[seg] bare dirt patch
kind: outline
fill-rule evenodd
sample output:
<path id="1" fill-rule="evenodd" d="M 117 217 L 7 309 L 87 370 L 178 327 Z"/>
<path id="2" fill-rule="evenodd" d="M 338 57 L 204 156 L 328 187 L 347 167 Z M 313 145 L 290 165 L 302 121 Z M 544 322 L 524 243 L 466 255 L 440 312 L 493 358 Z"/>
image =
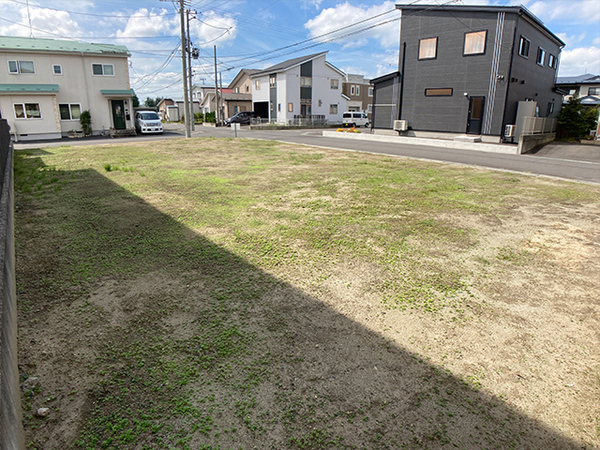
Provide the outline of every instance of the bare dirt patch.
<path id="1" fill-rule="evenodd" d="M 61 148 L 17 155 L 17 258 L 20 316 L 20 369 L 23 377 L 39 376 L 42 388 L 23 395 L 27 439 L 31 448 L 288 448 L 295 449 L 364 448 L 592 448 L 600 446 L 600 187 L 454 166 L 261 142 L 229 140 L 165 141 L 164 148 L 120 147 Z M 49 417 L 37 418 L 32 413 L 42 405 L 51 409 Z M 104 171 L 107 162 L 118 170 Z"/>

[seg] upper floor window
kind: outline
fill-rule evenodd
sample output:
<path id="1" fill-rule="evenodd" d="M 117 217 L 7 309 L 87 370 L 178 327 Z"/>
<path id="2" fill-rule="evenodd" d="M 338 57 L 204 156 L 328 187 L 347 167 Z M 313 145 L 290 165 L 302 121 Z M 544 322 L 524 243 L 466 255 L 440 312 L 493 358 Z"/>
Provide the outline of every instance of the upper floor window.
<path id="1" fill-rule="evenodd" d="M 270 87 L 276 87 L 276 77 L 275 75 L 271 75 L 269 79 L 269 83 Z"/>
<path id="2" fill-rule="evenodd" d="M 256 80 L 255 81 L 255 90 L 260 90 L 260 80 L 258 79 Z"/>
<path id="3" fill-rule="evenodd" d="M 548 57 L 548 67 L 550 67 L 555 69 L 556 67 L 557 60 L 555 56 L 553 54 L 549 54 Z"/>
<path id="4" fill-rule="evenodd" d="M 53 65 L 53 74 L 58 75 L 62 75 L 62 66 L 58 64 L 54 64 L 56 65 Z"/>
<path id="5" fill-rule="evenodd" d="M 452 96 L 453 94 L 453 89 L 451 88 L 427 88 L 429 89 L 425 89 L 425 96 Z"/>
<path id="6" fill-rule="evenodd" d="M 437 47 L 438 37 L 422 39 L 419 42 L 419 53 L 418 60 L 431 59 L 435 59 L 437 56 Z"/>
<path id="7" fill-rule="evenodd" d="M 480 31 L 478 32 L 474 32 L 466 33 L 465 36 L 463 55 L 471 55 L 484 54 L 486 46 L 487 31 Z"/>
<path id="8" fill-rule="evenodd" d="M 336 104 L 330 104 L 330 114 L 338 114 L 338 105 Z"/>
<path id="9" fill-rule="evenodd" d="M 9 69 L 9 73 L 14 74 L 35 74 L 35 67 L 33 61 L 21 61 L 9 60 L 8 63 Z"/>
<path id="10" fill-rule="evenodd" d="M 238 87 L 235 88 L 235 93 L 240 93 L 240 88 Z"/>
<path id="11" fill-rule="evenodd" d="M 339 80 L 337 79 L 331 79 L 330 82 L 330 88 L 333 89 L 339 89 Z"/>
<path id="12" fill-rule="evenodd" d="M 374 87 L 369 87 L 368 90 L 368 95 L 369 97 L 373 97 L 374 89 Z"/>
<path id="13" fill-rule="evenodd" d="M 250 90 L 250 86 L 247 84 L 245 87 L 246 92 L 249 92 Z"/>
<path id="14" fill-rule="evenodd" d="M 568 96 L 569 95 L 577 95 L 579 90 L 577 89 L 579 88 L 572 88 L 570 89 L 569 90 Z"/>
<path id="15" fill-rule="evenodd" d="M 544 64 L 545 57 L 546 53 L 546 51 L 540 47 L 538 47 L 538 51 L 536 61 L 538 65 L 543 66 Z"/>
<path id="16" fill-rule="evenodd" d="M 600 88 L 598 87 L 590 87 L 588 91 L 588 95 L 600 95 Z"/>
<path id="17" fill-rule="evenodd" d="M 16 119 L 41 119 L 41 114 L 40 105 L 37 103 L 17 103 L 13 105 Z"/>
<path id="18" fill-rule="evenodd" d="M 526 58 L 529 56 L 530 42 L 528 39 L 523 36 L 520 36 L 519 47 L 518 51 L 519 55 L 520 55 Z"/>
<path id="19" fill-rule="evenodd" d="M 92 64 L 92 69 L 93 75 L 102 76 L 114 76 L 114 65 L 110 64 Z"/>
<path id="20" fill-rule="evenodd" d="M 301 77 L 301 87 L 311 87 L 312 85 L 312 78 L 310 77 Z"/>

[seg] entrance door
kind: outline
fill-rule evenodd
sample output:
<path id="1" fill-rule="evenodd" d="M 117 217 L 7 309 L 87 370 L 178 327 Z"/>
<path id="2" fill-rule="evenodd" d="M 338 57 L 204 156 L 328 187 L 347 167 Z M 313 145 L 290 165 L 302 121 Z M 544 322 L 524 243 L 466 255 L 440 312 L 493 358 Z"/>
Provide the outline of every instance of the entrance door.
<path id="1" fill-rule="evenodd" d="M 111 100 L 112 107 L 112 111 L 113 117 L 114 128 L 119 130 L 127 128 L 126 127 L 125 115 L 124 108 L 124 100 Z"/>
<path id="2" fill-rule="evenodd" d="M 467 134 L 481 134 L 481 130 L 483 119 L 485 97 L 470 97 L 469 108 L 467 128 Z"/>

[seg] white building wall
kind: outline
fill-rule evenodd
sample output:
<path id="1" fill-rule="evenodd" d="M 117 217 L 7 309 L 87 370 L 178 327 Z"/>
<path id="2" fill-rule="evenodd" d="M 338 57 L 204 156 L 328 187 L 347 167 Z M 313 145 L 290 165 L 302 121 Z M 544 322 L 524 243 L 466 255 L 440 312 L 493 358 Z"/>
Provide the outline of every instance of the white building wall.
<path id="1" fill-rule="evenodd" d="M 65 103 L 80 105 L 81 111 L 90 110 L 93 130 L 96 134 L 103 129 L 107 130 L 113 126 L 110 98 L 101 94 L 100 90 L 125 90 L 130 88 L 127 58 L 121 57 L 86 54 L 21 52 L 7 52 L 0 53 L 0 83 L 15 84 L 57 84 L 59 87 L 55 102 L 49 101 L 49 94 L 29 94 L 17 96 L 0 95 L 0 106 L 4 118 L 16 123 L 19 135 L 26 132 L 21 130 L 37 129 L 36 138 L 43 138 L 52 125 L 54 133 L 67 132 L 71 130 L 81 130 L 79 120 L 61 120 L 57 105 Z M 40 103 L 42 119 L 15 119 L 12 105 L 25 95 L 29 102 Z M 17 60 L 34 61 L 35 74 L 9 74 L 8 69 L 8 60 Z M 110 64 L 114 66 L 114 76 L 93 76 L 92 64 Z M 133 120 L 133 114 L 130 97 L 119 96 L 114 98 L 126 101 L 125 109 Z M 54 74 L 53 65 L 61 65 L 62 74 Z M 132 119 L 126 122 L 127 127 L 135 126 Z M 55 116 L 59 122 L 54 121 Z"/>
<path id="2" fill-rule="evenodd" d="M 313 60 L 313 99 L 312 114 L 325 115 L 328 121 L 332 122 L 341 121 L 343 113 L 346 107 L 346 101 L 342 96 L 341 87 L 341 74 L 325 64 L 325 55 Z M 331 89 L 331 78 L 340 79 L 340 83 L 338 89 Z M 337 105 L 337 114 L 330 114 L 330 105 Z"/>
<path id="3" fill-rule="evenodd" d="M 286 120 L 293 120 L 294 115 L 300 115 L 300 65 L 287 71 L 286 75 Z M 289 112 L 287 107 L 287 103 L 293 103 L 293 111 Z"/>
<path id="4" fill-rule="evenodd" d="M 263 76 L 253 77 L 252 80 L 253 87 L 252 94 L 252 99 L 253 103 L 256 102 L 269 102 L 269 78 L 267 74 Z M 260 88 L 256 90 L 256 80 L 259 80 L 260 84 Z"/>
<path id="5" fill-rule="evenodd" d="M 288 78 L 285 73 L 277 73 L 277 117 L 279 123 L 287 123 L 287 103 L 288 99 L 287 92 L 287 80 Z"/>

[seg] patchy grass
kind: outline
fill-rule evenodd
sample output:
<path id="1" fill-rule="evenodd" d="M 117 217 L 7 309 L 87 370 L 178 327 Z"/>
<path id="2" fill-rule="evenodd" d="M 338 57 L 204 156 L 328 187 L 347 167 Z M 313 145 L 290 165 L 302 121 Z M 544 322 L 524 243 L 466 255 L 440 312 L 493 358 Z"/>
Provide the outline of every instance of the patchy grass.
<path id="1" fill-rule="evenodd" d="M 441 164 L 294 146 L 268 141 L 199 139 L 162 141 L 160 145 L 66 147 L 18 152 L 15 160 L 17 261 L 20 316 L 20 362 L 24 376 L 39 375 L 42 388 L 24 398 L 29 448 L 293 448 L 492 448 L 573 447 L 598 444 L 599 385 L 593 375 L 598 366 L 596 308 L 588 293 L 597 292 L 599 267 L 594 221 L 599 211 L 597 187 Z M 51 407 L 51 415 L 42 420 L 32 414 L 42 403 Z"/>

